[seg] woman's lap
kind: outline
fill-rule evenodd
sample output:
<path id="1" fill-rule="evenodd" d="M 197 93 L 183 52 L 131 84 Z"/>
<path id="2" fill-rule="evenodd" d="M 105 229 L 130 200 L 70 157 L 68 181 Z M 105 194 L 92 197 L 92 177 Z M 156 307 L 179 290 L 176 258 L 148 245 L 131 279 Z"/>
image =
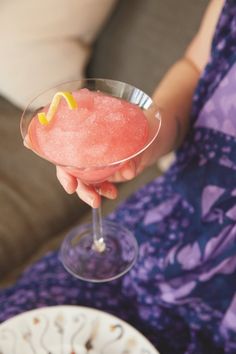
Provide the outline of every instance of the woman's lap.
<path id="1" fill-rule="evenodd" d="M 64 270 L 58 258 L 57 251 L 47 255 L 27 270 L 16 284 L 13 287 L 0 291 L 0 320 L 1 322 L 15 315 L 25 311 L 40 307 L 66 304 L 93 307 L 111 313 L 130 323 L 148 337 L 159 350 L 166 350 L 162 353 L 171 353 L 175 347 L 175 353 L 182 353 L 188 342 L 189 338 L 188 328 L 183 321 L 178 321 L 178 316 L 169 309 L 158 308 L 159 317 L 163 317 L 163 322 L 156 326 L 144 320 L 145 314 L 145 306 L 141 309 L 137 301 L 136 294 L 131 291 L 127 291 L 123 284 L 126 276 L 118 280 L 107 283 L 99 284 L 89 283 L 75 279 Z M 172 343 L 167 340 L 171 333 L 173 339 Z M 178 344 L 173 347 L 173 342 L 178 338 Z M 177 326 L 172 326 L 173 321 L 178 322 Z M 143 317 L 139 312 L 143 313 Z"/>
<path id="2" fill-rule="evenodd" d="M 174 246 L 180 239 L 174 240 L 173 235 L 181 235 L 181 231 L 176 232 L 170 228 L 179 224 L 183 227 L 188 227 L 183 225 L 183 217 L 173 219 L 173 214 L 178 215 L 182 202 L 178 196 L 165 191 L 160 182 L 155 181 L 138 192 L 109 217 L 134 230 L 140 246 L 139 259 L 131 271 L 126 275 L 118 280 L 98 285 L 81 281 L 73 277 L 65 271 L 59 261 L 57 252 L 49 254 L 28 269 L 14 286 L 0 292 L 0 322 L 19 313 L 34 308 L 64 304 L 87 306 L 103 310 L 122 318 L 133 325 L 151 340 L 163 354 L 176 353 L 186 354 L 195 353 L 202 354 L 214 352 L 216 354 L 227 353 L 222 349 L 218 349 L 212 333 L 219 327 L 213 316 L 206 321 L 202 319 L 211 309 L 199 295 L 197 300 L 190 293 L 182 288 L 188 280 L 185 276 L 181 277 L 181 269 L 177 270 L 166 266 L 170 261 Z M 164 226 L 163 220 L 155 219 L 155 209 L 161 205 L 161 200 L 167 201 L 159 211 L 169 208 L 170 216 L 166 214 L 162 217 L 168 225 Z M 154 210 L 153 214 L 147 214 L 146 210 Z M 217 335 L 217 341 L 222 345 L 221 338 Z M 153 195 L 158 189 L 159 197 Z M 156 229 L 160 229 L 157 237 Z"/>

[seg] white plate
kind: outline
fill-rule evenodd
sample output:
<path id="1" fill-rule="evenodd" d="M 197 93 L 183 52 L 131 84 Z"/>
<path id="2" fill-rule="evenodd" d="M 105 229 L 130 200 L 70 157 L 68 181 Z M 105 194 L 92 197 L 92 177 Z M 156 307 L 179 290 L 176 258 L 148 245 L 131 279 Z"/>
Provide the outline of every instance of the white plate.
<path id="1" fill-rule="evenodd" d="M 52 307 L 47 307 L 26 312 L 10 319 L 0 325 L 0 354 L 100 354 L 158 354 L 157 351 L 145 337 L 130 325 L 118 318 L 104 312 L 96 310 L 91 308 L 75 306 L 56 306 Z"/>

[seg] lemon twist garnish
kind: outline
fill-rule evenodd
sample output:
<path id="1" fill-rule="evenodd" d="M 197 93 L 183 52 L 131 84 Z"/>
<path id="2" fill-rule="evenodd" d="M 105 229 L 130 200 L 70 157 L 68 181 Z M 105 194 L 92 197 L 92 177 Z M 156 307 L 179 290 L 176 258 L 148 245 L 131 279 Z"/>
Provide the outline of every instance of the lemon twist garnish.
<path id="1" fill-rule="evenodd" d="M 54 96 L 48 110 L 47 114 L 44 112 L 38 113 L 38 118 L 39 122 L 43 125 L 47 125 L 51 120 L 55 114 L 58 107 L 61 99 L 64 98 L 70 110 L 75 109 L 78 107 L 77 102 L 73 96 L 70 92 L 57 92 Z"/>

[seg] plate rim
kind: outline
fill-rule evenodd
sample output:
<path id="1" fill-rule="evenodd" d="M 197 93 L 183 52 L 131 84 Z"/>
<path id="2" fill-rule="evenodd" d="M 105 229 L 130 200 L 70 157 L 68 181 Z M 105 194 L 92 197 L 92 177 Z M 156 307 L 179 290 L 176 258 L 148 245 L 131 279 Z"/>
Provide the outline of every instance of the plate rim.
<path id="1" fill-rule="evenodd" d="M 0 324 L 0 331 L 13 322 L 17 320 L 22 317 L 27 317 L 31 314 L 43 311 L 54 311 L 57 309 L 65 310 L 79 309 L 83 311 L 92 313 L 96 312 L 97 314 L 104 315 L 111 318 L 112 319 L 120 321 L 120 322 L 126 326 L 127 326 L 132 330 L 145 341 L 146 341 L 149 346 L 150 346 L 154 353 L 152 354 L 160 354 L 160 353 L 148 339 L 137 329 L 132 325 L 119 317 L 112 314 L 108 312 L 98 309 L 90 307 L 85 306 L 75 305 L 66 304 L 64 305 L 60 305 L 44 306 L 25 311 L 18 314 L 9 318 L 1 323 Z"/>

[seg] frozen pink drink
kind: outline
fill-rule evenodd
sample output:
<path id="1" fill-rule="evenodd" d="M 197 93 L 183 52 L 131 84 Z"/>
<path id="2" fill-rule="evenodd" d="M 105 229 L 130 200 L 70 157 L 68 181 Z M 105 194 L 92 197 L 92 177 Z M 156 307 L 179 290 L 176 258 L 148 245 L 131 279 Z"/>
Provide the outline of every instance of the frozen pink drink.
<path id="1" fill-rule="evenodd" d="M 133 104 L 123 100 L 97 92 L 90 91 L 87 89 L 83 89 L 72 93 L 79 106 L 75 109 L 70 110 L 66 102 L 61 100 L 55 114 L 48 124 L 42 125 L 39 121 L 36 115 L 31 121 L 28 132 L 31 148 L 43 157 L 59 165 L 74 167 L 79 169 L 105 167 L 111 164 L 125 159 L 141 150 L 147 142 L 148 138 L 148 123 L 145 115 L 139 107 Z M 41 110 L 47 112 L 48 106 Z"/>

